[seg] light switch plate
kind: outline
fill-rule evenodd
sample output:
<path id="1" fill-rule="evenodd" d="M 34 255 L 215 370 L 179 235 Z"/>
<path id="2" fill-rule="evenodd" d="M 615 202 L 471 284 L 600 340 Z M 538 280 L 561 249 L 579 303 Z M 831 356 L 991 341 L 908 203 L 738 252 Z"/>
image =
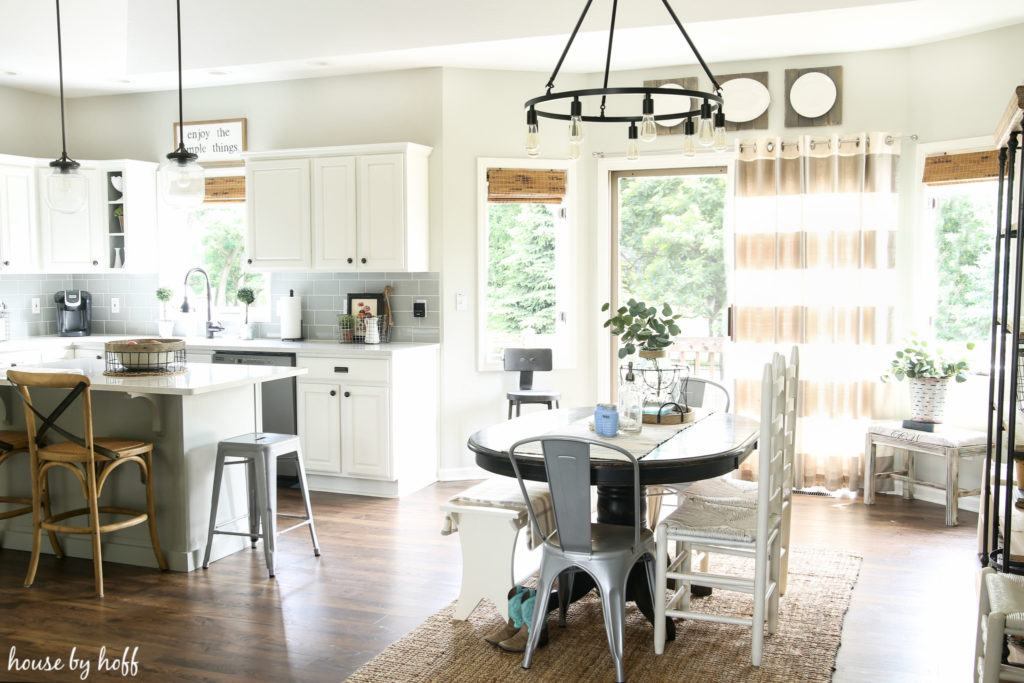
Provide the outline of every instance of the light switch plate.
<path id="1" fill-rule="evenodd" d="M 456 293 L 456 311 L 463 311 L 467 310 L 467 299 L 465 294 L 461 293 Z"/>
<path id="2" fill-rule="evenodd" d="M 120 309 L 120 303 L 119 298 L 113 297 L 110 300 L 110 305 L 111 313 L 119 313 Z"/>
<path id="3" fill-rule="evenodd" d="M 31 307 L 32 313 L 37 314 L 41 312 L 40 303 L 40 298 L 31 298 Z"/>

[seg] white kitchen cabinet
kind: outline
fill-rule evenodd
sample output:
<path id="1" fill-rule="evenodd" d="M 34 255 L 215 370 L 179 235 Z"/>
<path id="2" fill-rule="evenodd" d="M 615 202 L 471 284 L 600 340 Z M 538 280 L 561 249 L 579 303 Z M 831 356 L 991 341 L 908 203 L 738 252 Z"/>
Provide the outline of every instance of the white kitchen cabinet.
<path id="1" fill-rule="evenodd" d="M 38 223 L 36 207 L 36 187 L 34 167 L 26 165 L 0 165 L 0 273 L 38 272 Z"/>
<path id="2" fill-rule="evenodd" d="M 340 430 L 341 426 L 340 411 L 340 401 L 341 389 L 339 385 L 329 383 L 304 381 L 300 379 L 297 383 L 297 419 L 305 466 L 310 471 L 340 474 L 342 470 Z"/>
<path id="3" fill-rule="evenodd" d="M 425 345 L 394 352 L 388 358 L 298 356 L 297 365 L 309 371 L 297 380 L 298 425 L 310 487 L 314 490 L 393 497 L 418 489 L 436 480 L 438 444 L 438 348 Z"/>
<path id="4" fill-rule="evenodd" d="M 428 249 L 427 160 L 431 148 L 407 143 L 304 149 L 246 154 L 246 182 L 249 217 L 247 235 L 248 264 L 255 269 L 274 270 L 312 269 L 329 271 L 416 272 L 428 270 Z"/>
<path id="5" fill-rule="evenodd" d="M 87 200 L 84 208 L 76 213 L 70 214 L 52 210 L 47 204 L 47 176 L 51 173 L 49 168 L 37 168 L 38 200 L 43 269 L 50 272 L 76 273 L 100 270 L 105 237 L 101 217 L 100 203 L 101 199 L 100 174 L 96 169 L 83 167 L 78 170 L 86 179 L 88 186 Z"/>

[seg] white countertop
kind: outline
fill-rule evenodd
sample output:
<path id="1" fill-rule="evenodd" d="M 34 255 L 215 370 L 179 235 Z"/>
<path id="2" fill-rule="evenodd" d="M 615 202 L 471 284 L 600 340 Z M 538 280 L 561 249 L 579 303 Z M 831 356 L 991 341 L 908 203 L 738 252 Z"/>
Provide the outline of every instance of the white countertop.
<path id="1" fill-rule="evenodd" d="M 19 366 L 16 370 L 25 371 L 37 370 L 79 372 L 88 376 L 93 390 L 98 391 L 115 391 L 145 394 L 192 395 L 213 392 L 231 388 L 307 374 L 306 368 L 290 367 L 214 364 L 189 361 L 186 373 L 176 375 L 133 377 L 115 377 L 103 375 L 104 361 L 92 359 L 76 359 L 55 361 L 37 364 Z M 5 373 L 1 384 L 9 384 Z"/>
<path id="2" fill-rule="evenodd" d="M 213 339 L 202 337 L 185 337 L 186 349 L 201 351 L 223 350 L 227 351 L 290 352 L 302 355 L 338 357 L 389 357 L 394 354 L 413 349 L 436 348 L 439 344 L 412 343 L 396 342 L 376 345 L 354 344 L 344 344 L 328 340 L 316 340 L 292 342 L 273 339 L 242 340 L 228 337 L 217 337 Z M 24 338 L 0 342 L 0 352 L 37 348 L 42 344 L 66 347 L 100 349 L 105 342 L 142 338 L 144 335 L 94 335 L 85 337 L 65 337 L 51 336 Z"/>

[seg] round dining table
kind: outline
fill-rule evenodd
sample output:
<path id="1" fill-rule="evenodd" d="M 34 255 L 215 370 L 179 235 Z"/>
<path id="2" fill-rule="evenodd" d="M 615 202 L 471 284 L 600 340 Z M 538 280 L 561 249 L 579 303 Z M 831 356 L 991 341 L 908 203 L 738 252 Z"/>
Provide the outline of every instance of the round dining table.
<path id="1" fill-rule="evenodd" d="M 710 478 L 734 471 L 756 446 L 760 426 L 756 420 L 730 413 L 712 413 L 687 426 L 675 435 L 638 458 L 641 489 L 641 525 L 645 527 L 645 489 L 650 485 L 687 483 Z M 508 450 L 517 441 L 531 437 L 555 435 L 594 413 L 593 406 L 534 412 L 481 429 L 469 438 L 467 446 L 474 453 L 477 465 L 489 472 L 515 478 Z M 597 522 L 632 526 L 634 511 L 632 464 L 626 461 L 594 460 L 590 467 L 591 484 L 597 488 Z M 653 621 L 653 607 L 645 573 L 639 563 L 631 573 L 627 587 L 627 599 L 635 602 L 649 621 Z M 524 480 L 547 481 L 542 455 L 517 454 L 517 463 Z M 593 582 L 575 579 L 572 600 L 578 599 L 593 587 Z M 667 637 L 674 638 L 674 626 L 669 618 Z"/>

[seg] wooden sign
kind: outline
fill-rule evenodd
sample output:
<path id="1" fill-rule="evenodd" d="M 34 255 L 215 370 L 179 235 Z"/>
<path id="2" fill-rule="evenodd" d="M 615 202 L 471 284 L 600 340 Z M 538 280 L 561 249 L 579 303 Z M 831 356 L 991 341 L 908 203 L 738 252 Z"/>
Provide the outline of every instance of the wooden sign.
<path id="1" fill-rule="evenodd" d="M 184 122 L 185 136 L 184 142 L 187 150 L 198 155 L 198 162 L 203 166 L 226 166 L 243 165 L 242 152 L 246 150 L 246 118 L 190 122 Z M 174 123 L 174 147 L 176 150 L 180 142 L 178 123 Z"/>

